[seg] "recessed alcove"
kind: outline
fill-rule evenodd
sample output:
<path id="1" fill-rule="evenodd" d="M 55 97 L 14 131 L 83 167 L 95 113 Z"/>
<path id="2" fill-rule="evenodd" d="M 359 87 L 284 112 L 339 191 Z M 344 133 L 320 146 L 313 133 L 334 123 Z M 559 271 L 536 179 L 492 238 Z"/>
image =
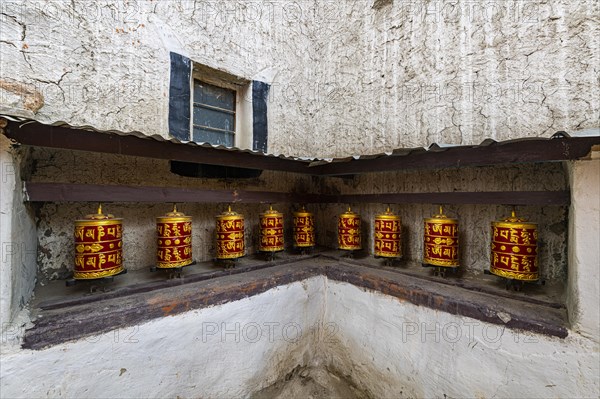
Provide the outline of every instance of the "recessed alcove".
<path id="1" fill-rule="evenodd" d="M 543 372 L 532 372 L 531 385 L 506 385 L 502 368 L 511 366 L 516 355 L 521 374 L 532 368 L 540 370 L 561 350 L 563 363 L 553 371 L 563 373 L 579 364 L 594 364 L 596 342 L 573 330 L 573 271 L 570 253 L 572 159 L 578 159 L 585 146 L 588 154 L 594 141 L 574 139 L 538 140 L 536 146 L 550 146 L 547 161 L 527 157 L 533 143 L 525 143 L 526 151 L 516 154 L 486 146 L 391 156 L 386 155 L 327 163 L 258 155 L 221 149 L 195 148 L 213 160 L 223 153 L 223 165 L 265 167 L 259 178 L 219 180 L 178 176 L 170 172 L 169 160 L 155 150 L 144 156 L 126 140 L 150 140 L 135 136 L 83 132 L 100 141 L 107 140 L 99 153 L 80 141 L 75 148 L 65 139 L 73 128 L 61 128 L 44 139 L 29 133 L 18 139 L 47 141 L 15 148 L 23 197 L 15 197 L 34 233 L 37 287 L 27 305 L 23 324 L 8 330 L 7 340 L 22 348 L 9 351 L 5 374 L 16 380 L 6 388 L 14 394 L 26 374 L 36 375 L 31 367 L 21 367 L 27 356 L 35 357 L 35 369 L 46 370 L 60 357 L 62 366 L 53 375 L 57 383 L 46 382 L 26 392 L 34 396 L 42 388 L 50 395 L 85 396 L 114 395 L 84 383 L 92 377 L 82 370 L 89 366 L 109 381 L 146 381 L 127 392 L 134 396 L 246 396 L 278 390 L 287 379 L 311 378 L 311 373 L 344 382 L 360 395 L 381 397 L 393 392 L 399 397 L 460 396 L 462 392 L 481 392 L 481 396 L 531 394 L 561 395 L 593 391 L 593 365 L 582 371 L 591 383 L 576 387 L 570 382 L 557 389 Z M 64 283 L 72 267 L 73 221 L 94 210 L 98 201 L 105 202 L 105 209 L 124 220 L 125 265 L 129 273 L 91 294 L 86 283 L 67 288 Z M 540 224 L 540 268 L 545 285 L 529 285 L 521 292 L 507 291 L 501 279 L 483 274 L 489 264 L 489 223 L 507 216 L 514 205 L 521 216 Z M 166 273 L 150 273 L 154 261 L 155 219 L 171 209 L 171 202 L 178 202 L 180 210 L 193 217 L 194 265 L 185 268 L 181 278 L 170 279 Z M 439 204 L 445 204 L 446 213 L 460 219 L 461 267 L 459 274 L 438 278 L 421 265 L 423 219 L 435 213 Z M 246 216 L 246 256 L 231 270 L 213 263 L 214 218 L 228 204 Z M 402 217 L 404 258 L 390 266 L 372 257 L 372 219 L 388 204 Z M 271 263 L 255 254 L 258 216 L 271 203 L 286 215 L 288 248 Z M 365 248 L 351 259 L 336 249 L 336 216 L 349 205 L 362 216 Z M 299 254 L 290 247 L 290 214 L 304 203 L 316 216 L 318 248 L 311 254 Z M 262 338 L 273 326 L 286 326 L 289 334 L 302 330 L 301 340 L 288 336 L 263 342 L 248 334 L 260 328 Z M 157 141 L 154 145 L 195 158 L 187 144 Z M 423 363 L 423 353 L 445 371 L 427 379 L 428 365 Z M 500 153 L 500 161 L 489 160 L 477 152 Z M 457 165 L 472 150 L 472 165 Z M 486 378 L 490 383 L 486 388 L 469 381 Z M 553 149 L 559 141 L 567 149 L 560 154 Z M 72 373 L 77 373 L 77 384 L 66 383 Z M 432 167 L 426 162 L 439 158 L 444 160 Z M 386 160 L 391 162 L 389 170 L 382 170 Z M 28 298 L 25 288 L 17 293 Z M 117 151 L 108 148 L 117 141 Z"/>
<path id="2" fill-rule="evenodd" d="M 595 1 L 268 1 L 1 1 L 0 41 L 0 398 L 269 398 L 600 398 L 600 149 L 598 81 L 598 7 Z M 70 283 L 75 266 L 82 266 L 73 237 L 75 221 L 96 211 L 100 202 L 104 211 L 122 219 L 125 273 L 108 280 Z M 537 244 L 523 249 L 539 252 L 540 282 L 523 284 L 486 274 L 491 262 L 492 222 L 509 217 L 514 209 L 518 217 L 537 224 Z M 151 270 L 157 261 L 156 236 L 156 218 L 173 211 L 173 206 L 190 217 L 193 264 L 173 273 Z M 456 273 L 423 267 L 425 219 L 437 214 L 441 204 L 446 215 L 458 220 L 459 267 Z M 245 216 L 245 256 L 236 262 L 216 262 L 215 218 L 229 207 Z M 374 256 L 375 218 L 388 208 L 402 220 L 402 258 L 390 263 Z M 259 216 L 271 206 L 284 215 L 286 249 L 272 259 L 257 253 Z M 317 247 L 305 254 L 292 247 L 292 214 L 303 206 L 315 215 Z M 351 254 L 338 250 L 338 216 L 349 208 L 361 215 L 363 249 Z"/>

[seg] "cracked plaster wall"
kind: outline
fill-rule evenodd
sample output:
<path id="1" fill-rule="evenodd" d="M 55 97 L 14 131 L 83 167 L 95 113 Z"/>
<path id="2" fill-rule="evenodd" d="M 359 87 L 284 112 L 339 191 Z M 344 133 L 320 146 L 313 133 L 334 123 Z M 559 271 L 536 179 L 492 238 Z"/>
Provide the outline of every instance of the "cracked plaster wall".
<path id="1" fill-rule="evenodd" d="M 318 62 L 312 46 L 321 39 L 318 32 L 321 21 L 335 14 L 335 2 L 299 1 L 245 1 L 227 2 L 205 1 L 106 1 L 92 2 L 55 0 L 47 2 L 2 2 L 0 45 L 3 55 L 0 60 L 0 76 L 36 86 L 44 96 L 46 104 L 35 117 L 44 122 L 63 120 L 75 125 L 91 125 L 99 129 L 138 130 L 147 134 L 167 135 L 169 79 L 169 51 L 189 56 L 193 61 L 248 79 L 258 79 L 272 84 L 270 136 L 273 151 L 295 154 L 301 152 L 287 133 L 289 126 L 299 127 L 303 124 L 305 101 L 296 90 L 311 79 Z M 2 101 L 16 107 L 18 101 L 11 93 L 0 91 Z"/>
<path id="2" fill-rule="evenodd" d="M 321 155 L 335 156 L 379 152 L 400 147 L 426 146 L 432 143 L 478 144 L 486 138 L 504 140 L 527 136 L 549 136 L 557 130 L 573 130 L 599 126 L 600 98 L 597 94 L 597 66 L 600 62 L 600 13 L 596 1 L 455 1 L 394 1 L 373 10 L 364 2 L 339 2 L 340 19 L 335 28 L 328 30 L 328 38 L 317 50 L 322 64 L 316 82 L 331 88 L 307 129 L 320 133 L 306 136 L 302 145 Z"/>
<path id="3" fill-rule="evenodd" d="M 265 80 L 272 84 L 269 106 L 269 152 L 297 155 L 338 156 L 353 153 L 372 153 L 399 147 L 425 146 L 434 142 L 477 144 L 489 137 L 499 140 L 528 136 L 548 136 L 558 130 L 584 129 L 598 126 L 597 66 L 600 62 L 600 15 L 596 0 L 543 0 L 490 2 L 394 1 L 377 2 L 353 1 L 246 1 L 224 2 L 198 1 L 93 1 L 2 2 L 0 40 L 0 78 L 13 79 L 36 87 L 44 95 L 45 105 L 35 117 L 43 121 L 64 120 L 75 125 L 92 125 L 100 129 L 139 130 L 147 134 L 167 134 L 169 63 L 168 51 L 179 52 L 198 62 L 250 79 Z M 0 90 L 2 102 L 15 106 L 20 101 L 10 93 Z"/>

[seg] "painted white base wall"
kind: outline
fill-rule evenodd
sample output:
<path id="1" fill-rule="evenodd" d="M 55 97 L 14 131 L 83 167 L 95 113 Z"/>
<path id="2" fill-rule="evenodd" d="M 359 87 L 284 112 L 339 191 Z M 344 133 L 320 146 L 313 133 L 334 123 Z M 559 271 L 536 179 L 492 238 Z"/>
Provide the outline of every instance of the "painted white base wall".
<path id="1" fill-rule="evenodd" d="M 272 289 L 264 293 L 235 302 L 164 318 L 141 325 L 38 351 L 20 350 L 4 351 L 1 362 L 1 398 L 125 398 L 140 397 L 221 398 L 244 397 L 281 379 L 296 366 L 326 366 L 348 377 L 375 397 L 388 398 L 417 397 L 517 397 L 522 398 L 597 397 L 600 391 L 599 344 L 572 331 L 565 340 L 510 330 L 501 327 L 416 306 L 382 294 L 363 290 L 352 285 L 317 277 Z"/>
<path id="2" fill-rule="evenodd" d="M 6 398 L 229 398 L 247 397 L 252 393 L 271 384 L 298 365 L 305 366 L 312 358 L 315 326 L 322 318 L 324 306 L 325 277 L 316 277 L 305 281 L 275 288 L 261 294 L 238 301 L 156 320 L 145 324 L 92 337 L 39 351 L 23 350 L 3 354 L 1 359 L 0 396 Z"/>
<path id="3" fill-rule="evenodd" d="M 326 340 L 326 361 L 375 397 L 382 398 L 416 397 L 423 398 L 597 398 L 600 392 L 600 361 L 598 340 L 593 341 L 571 331 L 566 340 L 512 330 L 503 327 L 418 306 L 376 292 L 366 292 L 350 284 L 328 281 L 326 320 L 338 330 Z"/>

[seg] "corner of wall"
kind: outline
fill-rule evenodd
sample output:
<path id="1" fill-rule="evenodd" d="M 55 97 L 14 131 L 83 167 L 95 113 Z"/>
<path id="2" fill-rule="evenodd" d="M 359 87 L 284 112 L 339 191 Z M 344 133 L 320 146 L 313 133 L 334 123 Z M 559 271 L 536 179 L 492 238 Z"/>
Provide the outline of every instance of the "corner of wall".
<path id="1" fill-rule="evenodd" d="M 599 309 L 600 297 L 600 190 L 600 158 L 589 160 L 572 161 L 567 164 L 571 196 L 571 203 L 569 211 L 568 250 L 568 272 L 567 295 L 566 301 L 570 324 L 573 330 L 598 342 L 600 334 L 600 313 Z"/>
<path id="2" fill-rule="evenodd" d="M 36 261 L 37 253 L 37 244 L 35 220 L 32 210 L 24 204 L 20 170 L 22 155 L 12 147 L 9 139 L 0 134 L 0 166 L 1 170 L 0 205 L 0 310 L 2 329 L 6 329 L 16 315 L 23 307 L 31 297 L 35 285 L 37 265 Z"/>

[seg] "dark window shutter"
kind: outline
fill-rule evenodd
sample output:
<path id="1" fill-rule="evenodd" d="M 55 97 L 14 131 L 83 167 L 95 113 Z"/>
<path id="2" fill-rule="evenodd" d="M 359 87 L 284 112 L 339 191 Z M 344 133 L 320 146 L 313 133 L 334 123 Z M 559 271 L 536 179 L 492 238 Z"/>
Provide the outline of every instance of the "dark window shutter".
<path id="1" fill-rule="evenodd" d="M 267 114 L 267 104 L 270 85 L 266 83 L 258 81 L 252 81 L 252 95 L 253 117 L 253 150 L 264 152 L 267 152 L 267 135 L 268 131 Z"/>
<path id="2" fill-rule="evenodd" d="M 171 52 L 170 57 L 171 62 L 170 69 L 169 112 L 169 131 L 171 136 L 180 140 L 190 140 L 190 112 L 191 90 L 190 84 L 191 72 L 191 60 L 181 55 Z"/>

